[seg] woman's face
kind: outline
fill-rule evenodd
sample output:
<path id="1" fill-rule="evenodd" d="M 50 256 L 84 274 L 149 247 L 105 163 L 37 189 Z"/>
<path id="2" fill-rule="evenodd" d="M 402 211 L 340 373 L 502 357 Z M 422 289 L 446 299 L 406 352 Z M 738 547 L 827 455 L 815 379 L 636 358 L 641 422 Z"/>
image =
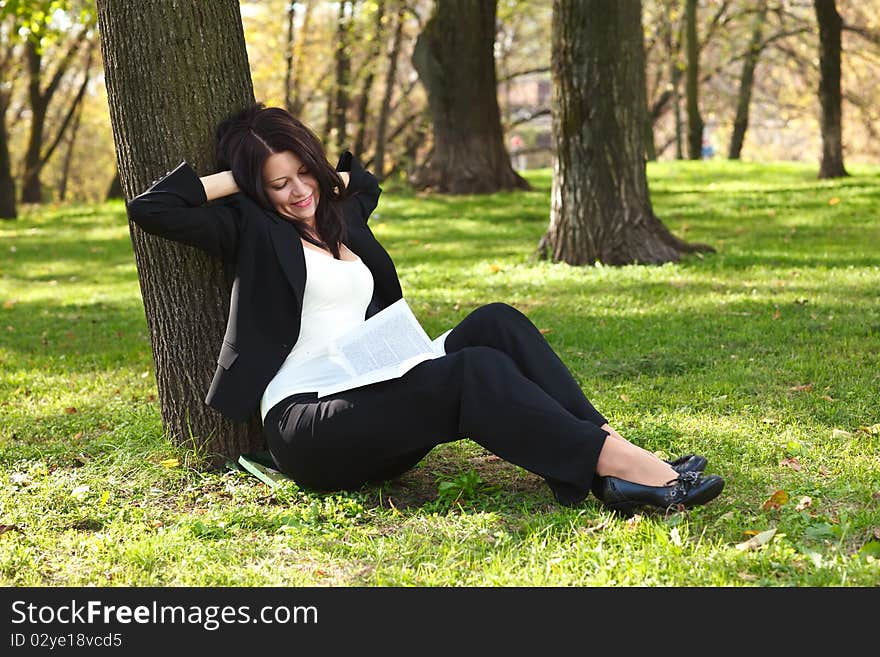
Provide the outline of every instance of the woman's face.
<path id="1" fill-rule="evenodd" d="M 279 214 L 312 224 L 320 196 L 319 186 L 317 180 L 296 155 L 289 150 L 270 155 L 264 164 L 262 174 L 265 193 Z"/>

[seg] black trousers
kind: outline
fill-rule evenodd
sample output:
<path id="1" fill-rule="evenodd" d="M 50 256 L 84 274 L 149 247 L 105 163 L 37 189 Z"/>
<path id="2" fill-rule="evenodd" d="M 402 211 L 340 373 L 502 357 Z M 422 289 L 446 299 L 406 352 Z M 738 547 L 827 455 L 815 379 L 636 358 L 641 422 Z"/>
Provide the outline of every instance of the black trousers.
<path id="1" fill-rule="evenodd" d="M 543 477 L 560 503 L 569 505 L 582 501 L 589 493 L 599 453 L 608 434 L 599 427 L 607 421 L 586 398 L 574 378 L 532 322 L 518 310 L 504 303 L 493 303 L 476 308 L 454 328 L 444 341 L 447 355 L 417 365 L 400 378 L 368 385 L 318 399 L 316 392 L 293 395 L 275 405 L 263 420 L 267 446 L 279 468 L 302 486 L 320 490 L 354 490 L 369 482 L 395 478 L 418 463 L 434 446 L 468 437 L 499 457 Z"/>

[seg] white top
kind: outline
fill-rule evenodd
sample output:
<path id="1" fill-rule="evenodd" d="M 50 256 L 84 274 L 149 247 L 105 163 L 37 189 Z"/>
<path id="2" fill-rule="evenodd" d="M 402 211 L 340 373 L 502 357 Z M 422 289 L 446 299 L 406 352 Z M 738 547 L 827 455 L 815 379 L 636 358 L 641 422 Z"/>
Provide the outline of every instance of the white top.
<path id="1" fill-rule="evenodd" d="M 285 398 L 296 393 L 315 392 L 320 387 L 333 385 L 348 378 L 348 374 L 327 353 L 326 348 L 330 341 L 365 321 L 365 315 L 373 293 L 374 282 L 371 272 L 358 256 L 354 261 L 338 260 L 315 249 L 303 246 L 307 273 L 303 299 L 300 332 L 295 345 L 265 390 L 261 399 L 260 409 L 263 420 L 272 407 Z"/>

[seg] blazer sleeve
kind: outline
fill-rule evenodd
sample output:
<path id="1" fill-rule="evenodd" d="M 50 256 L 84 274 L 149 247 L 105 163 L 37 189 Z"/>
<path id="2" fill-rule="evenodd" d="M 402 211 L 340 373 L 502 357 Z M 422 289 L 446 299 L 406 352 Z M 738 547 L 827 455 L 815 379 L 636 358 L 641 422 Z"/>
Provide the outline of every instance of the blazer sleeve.
<path id="1" fill-rule="evenodd" d="M 345 202 L 346 206 L 346 212 L 352 212 L 365 224 L 376 207 L 382 190 L 375 176 L 364 168 L 361 162 L 349 151 L 345 151 L 340 158 L 336 168 L 337 171 L 345 171 L 350 173 L 348 188 L 349 195 Z"/>
<path id="2" fill-rule="evenodd" d="M 171 240 L 199 248 L 225 261 L 234 260 L 238 243 L 239 211 L 228 203 L 235 195 L 208 203 L 203 184 L 195 171 L 186 161 L 182 161 L 178 166 L 154 183 L 151 187 L 128 202 L 127 209 L 129 218 L 146 232 Z"/>

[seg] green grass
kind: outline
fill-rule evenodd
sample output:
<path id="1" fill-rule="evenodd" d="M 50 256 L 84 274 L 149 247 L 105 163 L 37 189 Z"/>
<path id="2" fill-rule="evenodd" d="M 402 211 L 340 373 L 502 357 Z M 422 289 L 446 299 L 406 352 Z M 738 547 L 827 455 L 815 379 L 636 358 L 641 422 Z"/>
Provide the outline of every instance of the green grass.
<path id="1" fill-rule="evenodd" d="M 242 472 L 199 472 L 190 456 L 163 438 L 150 349 L 123 204 L 34 208 L 18 221 L 0 224 L 0 552 L 0 585 L 318 585 L 877 586 L 880 576 L 880 167 L 852 166 L 853 176 L 843 181 L 817 181 L 814 165 L 682 162 L 649 165 L 654 210 L 678 236 L 716 246 L 717 253 L 659 267 L 577 268 L 530 259 L 548 219 L 550 171 L 529 172 L 535 190 L 484 197 L 424 197 L 389 187 L 370 223 L 397 262 L 405 293 L 430 336 L 438 335 L 480 304 L 504 300 L 527 313 L 572 370 L 589 397 L 623 435 L 665 457 L 693 451 L 708 455 L 709 471 L 725 475 L 727 488 L 713 503 L 682 513 L 646 514 L 629 521 L 614 517 L 592 498 L 575 509 L 559 508 L 540 478 L 493 457 L 469 440 L 440 446 L 401 479 L 350 494 L 315 494 L 288 482 L 274 491 Z M 772 540 L 755 550 L 737 549 L 750 535 L 775 528 Z M 764 505 L 777 490 L 788 495 L 777 509 Z"/>

